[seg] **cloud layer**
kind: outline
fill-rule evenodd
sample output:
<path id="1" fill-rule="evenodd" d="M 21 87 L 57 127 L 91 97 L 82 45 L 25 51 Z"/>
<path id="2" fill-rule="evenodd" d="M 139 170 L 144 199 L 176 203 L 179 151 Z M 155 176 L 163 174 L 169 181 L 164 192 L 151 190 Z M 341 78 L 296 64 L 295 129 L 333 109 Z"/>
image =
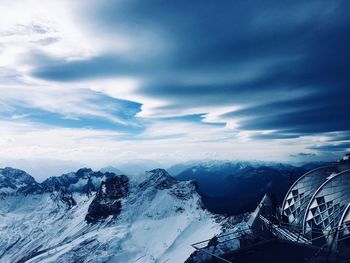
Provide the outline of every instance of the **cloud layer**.
<path id="1" fill-rule="evenodd" d="M 223 158 L 275 158 L 288 159 L 326 156 L 325 152 L 346 151 L 350 146 L 348 107 L 350 66 L 350 18 L 347 14 L 350 4 L 346 1 L 295 1 L 288 3 L 277 1 L 221 1 L 217 3 L 209 1 L 179 1 L 167 2 L 156 0 L 141 3 L 137 1 L 101 1 L 93 0 L 74 4 L 69 1 L 54 1 L 42 4 L 34 0 L 27 0 L 23 7 L 6 0 L 1 6 L 8 13 L 18 11 L 22 16 L 6 15 L 0 32 L 1 80 L 0 118 L 14 126 L 18 124 L 63 130 L 72 128 L 76 134 L 89 128 L 97 139 L 106 132 L 119 134 L 107 137 L 112 146 L 117 142 L 120 153 L 132 150 L 140 155 L 145 154 L 142 144 L 148 145 L 149 156 L 160 158 L 167 156 L 168 161 L 208 155 Z M 182 152 L 181 157 L 168 155 L 171 151 Z M 263 152 L 257 148 L 263 146 L 268 146 Z M 280 146 L 278 154 L 271 152 Z M 249 147 L 241 147 L 248 142 Z"/>

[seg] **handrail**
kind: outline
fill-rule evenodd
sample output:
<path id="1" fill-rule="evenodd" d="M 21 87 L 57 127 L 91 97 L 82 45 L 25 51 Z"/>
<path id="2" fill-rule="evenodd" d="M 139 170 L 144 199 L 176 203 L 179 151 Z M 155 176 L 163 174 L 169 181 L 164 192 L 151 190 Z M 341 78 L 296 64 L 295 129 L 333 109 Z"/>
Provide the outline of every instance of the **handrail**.
<path id="1" fill-rule="evenodd" d="M 211 255 L 211 256 L 221 260 L 227 263 L 232 263 L 234 262 L 225 259 L 219 256 L 209 252 L 202 248 L 198 248 L 194 247 L 194 248 L 207 254 Z"/>
<path id="2" fill-rule="evenodd" d="M 216 236 L 218 239 L 224 237 L 229 236 L 234 234 L 243 233 L 247 233 L 247 231 L 251 230 L 249 227 L 248 229 L 244 229 L 243 231 L 243 229 L 237 230 L 236 231 Z M 196 246 L 203 243 L 208 242 L 212 239 L 208 239 L 206 240 L 205 240 L 198 242 L 192 244 L 191 246 Z M 222 241 L 224 242 L 220 242 L 223 243 L 227 241 L 227 240 Z M 238 235 L 237 237 L 239 237 Z"/>
<path id="3" fill-rule="evenodd" d="M 331 245 L 327 242 L 321 246 L 314 245 L 314 241 L 324 238 L 328 239 L 330 236 L 339 231 L 342 231 L 348 222 L 345 222 L 324 232 L 324 229 L 318 228 L 312 229 L 311 233 L 323 234 L 314 238 L 310 238 L 304 235 L 302 231 L 298 231 L 294 226 L 292 229 L 290 224 L 282 222 L 274 223 L 264 216 L 260 215 L 259 217 L 263 224 L 267 226 L 277 237 L 294 242 L 306 245 L 310 245 L 318 249 L 314 256 L 313 256 L 308 260 L 311 260 L 316 257 L 322 251 L 326 249 L 333 250 Z M 231 232 L 222 234 L 217 236 L 218 243 L 216 246 L 236 239 L 236 240 L 243 237 L 246 238 L 253 236 L 260 237 L 260 232 L 253 232 L 250 226 L 245 229 L 241 229 L 235 230 Z M 190 246 L 199 251 L 203 252 L 211 256 L 221 260 L 227 263 L 232 263 L 232 262 L 218 255 L 207 250 L 215 245 L 211 245 L 207 244 L 213 239 L 208 239 L 198 242 L 194 243 Z M 339 238 L 333 242 L 339 242 L 350 238 L 350 236 L 345 237 Z M 222 238 L 232 236 L 232 238 L 226 239 Z M 278 232 L 279 228 L 282 232 Z M 333 236 L 334 240 L 337 237 Z"/>
<path id="4" fill-rule="evenodd" d="M 344 226 L 345 227 L 347 223 L 345 221 L 343 224 L 339 225 L 328 230 L 327 229 L 327 234 L 328 236 L 333 233 L 337 233 L 335 232 L 342 230 Z M 311 231 L 311 233 L 324 233 L 323 231 L 324 229 L 319 228 L 315 228 L 316 230 L 320 230 L 320 232 L 315 231 Z M 322 235 L 321 237 L 311 238 L 310 241 L 314 241 L 320 238 L 322 238 Z M 262 217 L 269 221 L 269 223 L 274 224 L 267 219 L 267 218 L 260 215 L 260 217 Z M 288 227 L 288 224 L 282 223 L 279 225 L 286 225 L 284 226 Z M 294 229 L 294 226 L 293 227 Z"/>

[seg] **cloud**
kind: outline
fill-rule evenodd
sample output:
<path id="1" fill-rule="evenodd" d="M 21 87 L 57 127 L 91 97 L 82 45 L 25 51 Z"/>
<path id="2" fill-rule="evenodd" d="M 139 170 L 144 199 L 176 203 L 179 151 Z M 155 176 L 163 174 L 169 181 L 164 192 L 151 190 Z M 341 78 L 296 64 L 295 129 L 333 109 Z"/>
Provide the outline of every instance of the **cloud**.
<path id="1" fill-rule="evenodd" d="M 328 144 L 317 146 L 310 147 L 310 149 L 324 152 L 322 151 L 328 152 L 326 151 L 333 152 L 340 152 L 338 151 L 344 152 L 350 149 L 350 142 L 342 142 L 344 143 L 332 144 Z"/>
<path id="2" fill-rule="evenodd" d="M 298 158 L 303 157 L 312 157 L 317 156 L 316 154 L 312 153 L 308 153 L 300 152 L 302 153 L 294 154 L 290 155 L 290 157 L 294 157 Z"/>
<path id="3" fill-rule="evenodd" d="M 49 85 L 38 82 L 27 83 L 0 85 L 1 96 L 0 101 L 1 108 L 0 115 L 1 119 L 18 119 L 19 115 L 20 117 L 29 121 L 66 127 L 79 127 L 106 128 L 113 128 L 119 130 L 125 130 L 127 126 L 130 132 L 134 129 L 142 129 L 142 123 L 135 116 L 140 110 L 141 104 L 126 100 L 116 99 L 108 96 L 103 93 L 68 85 L 68 87 Z"/>
<path id="4" fill-rule="evenodd" d="M 67 128 L 49 124 L 45 125 L 26 121 L 27 120 L 17 121 L 0 121 L 0 157 L 3 161 L 12 159 L 11 164 L 21 163 L 21 160 L 58 160 L 84 164 L 98 168 L 111 164 L 116 165 L 138 159 L 147 160 L 156 160 L 164 165 L 191 160 L 202 159 L 214 156 L 218 159 L 273 160 L 281 158 L 289 158 L 286 154 L 286 147 L 290 152 L 299 151 L 304 148 L 299 145 L 291 143 L 285 147 L 281 147 L 278 143 L 247 141 L 241 141 L 231 137 L 226 128 L 213 125 L 202 125 L 184 121 L 178 122 L 167 121 L 151 123 L 146 130 L 131 138 L 128 133 L 116 131 L 112 129 L 96 129 L 77 127 Z M 271 152 L 266 152 L 266 147 L 271 148 Z M 41 167 L 46 165 L 42 162 Z"/>
<path id="5" fill-rule="evenodd" d="M 166 5 L 156 0 L 143 6 L 132 1 L 109 2 L 92 2 L 90 7 L 84 9 L 86 18 L 96 21 L 103 31 L 124 35 L 127 31 L 134 32 L 154 32 L 148 36 L 155 45 L 163 41 L 169 45 L 164 50 L 148 52 L 148 55 L 124 55 L 109 53 L 77 61 L 62 61 L 36 67 L 32 72 L 34 76 L 57 81 L 78 81 L 84 79 L 118 76 L 129 76 L 140 77 L 150 80 L 136 92 L 144 96 L 169 101 L 163 108 L 153 107 L 154 115 L 177 108 L 190 110 L 199 106 L 208 105 L 220 106 L 225 105 L 241 105 L 245 107 L 254 107 L 275 102 L 277 107 L 283 103 L 300 108 L 300 112 L 295 112 L 284 118 L 282 114 L 261 120 L 261 124 L 243 123 L 241 129 L 255 129 L 261 125 L 263 129 L 285 129 L 282 119 L 295 119 L 305 114 L 311 118 L 315 126 L 304 130 L 320 130 L 325 125 L 316 116 L 318 111 L 328 121 L 330 115 L 336 114 L 340 115 L 346 104 L 344 96 L 348 94 L 347 84 L 347 71 L 349 60 L 346 52 L 350 39 L 346 37 L 349 30 L 347 26 L 348 18 L 344 12 L 347 4 L 343 2 L 335 2 L 330 6 L 314 1 L 307 3 L 297 1 L 282 7 L 278 1 L 271 1 L 263 8 L 255 3 L 245 3 L 226 1 L 220 4 L 202 3 L 200 8 L 196 8 L 196 3 L 189 4 L 184 2 Z M 327 130 L 343 130 L 348 128 L 346 123 L 340 124 L 329 123 Z M 284 105 L 282 111 L 292 111 Z M 309 111 L 302 111 L 305 106 Z"/>
<path id="6" fill-rule="evenodd" d="M 1 83 L 0 118 L 16 125 L 21 122 L 60 129 L 60 135 L 66 129 L 79 134 L 79 129 L 93 131 L 93 136 L 105 138 L 104 131 L 119 133 L 117 137 L 113 136 L 104 141 L 124 151 L 138 152 L 162 158 L 180 158 L 170 153 L 181 149 L 181 159 L 201 156 L 210 149 L 215 157 L 228 158 L 243 156 L 255 158 L 278 155 L 272 151 L 280 147 L 279 154 L 285 158 L 311 149 L 315 152 L 345 149 L 350 129 L 348 110 L 350 56 L 348 50 L 350 43 L 350 19 L 346 11 L 350 6 L 344 1 L 321 2 L 317 1 L 296 1 L 285 3 L 275 0 L 260 3 L 256 1 L 181 1 L 167 2 L 153 0 L 143 3 L 132 0 L 110 1 L 90 0 L 86 2 L 56 1 L 44 2 L 29 0 L 22 5 L 7 0 L 4 5 L 4 22 L 0 29 L 0 77 Z M 96 141 L 87 140 L 94 150 Z"/>
<path id="7" fill-rule="evenodd" d="M 68 81 L 86 79 L 92 79 L 100 77 L 119 76 L 132 75 L 136 73 L 139 65 L 132 65 L 132 63 L 125 61 L 120 57 L 114 56 L 101 56 L 80 60 L 67 61 L 63 60 L 55 60 L 50 57 L 45 57 L 45 54 L 41 54 L 42 60 L 47 61 L 53 61 L 50 63 L 45 63 L 46 66 L 44 68 L 41 64 L 40 67 L 32 71 L 32 76 L 44 79 L 59 81 Z M 33 60 L 33 58 L 28 58 L 28 60 Z"/>

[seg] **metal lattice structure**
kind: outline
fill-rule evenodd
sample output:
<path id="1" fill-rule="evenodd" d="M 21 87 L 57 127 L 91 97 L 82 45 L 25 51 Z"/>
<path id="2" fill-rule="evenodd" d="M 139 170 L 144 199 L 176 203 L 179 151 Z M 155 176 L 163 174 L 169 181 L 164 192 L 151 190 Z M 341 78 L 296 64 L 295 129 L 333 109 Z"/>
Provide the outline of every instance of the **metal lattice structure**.
<path id="1" fill-rule="evenodd" d="M 348 241 L 350 238 L 350 204 L 348 204 L 348 205 L 344 212 L 340 222 L 339 221 L 339 226 L 337 235 L 337 249 L 341 250 L 348 249 Z"/>
<path id="2" fill-rule="evenodd" d="M 262 257 L 270 257 L 270 262 L 279 262 L 287 260 L 286 255 L 293 255 L 290 262 L 295 262 L 294 257 L 299 256 L 298 261 L 311 263 L 320 262 L 349 262 L 350 254 L 350 154 L 347 154 L 342 160 L 331 165 L 315 169 L 301 176 L 289 189 L 284 199 L 281 210 L 273 206 L 269 196 L 265 195 L 247 222 L 247 229 L 217 236 L 212 239 L 196 243 L 192 245 L 199 253 L 194 255 L 194 261 L 188 262 L 240 262 L 239 259 L 252 260 L 248 262 L 256 262 Z"/>
<path id="3" fill-rule="evenodd" d="M 346 219 L 344 213 L 348 213 L 348 207 L 350 203 L 350 170 L 346 170 L 330 177 L 320 186 L 314 194 L 307 207 L 303 222 L 303 233 L 313 238 L 323 234 L 324 241 L 331 245 L 337 236 L 337 231 L 331 231 L 334 229 L 343 224 Z"/>
<path id="4" fill-rule="evenodd" d="M 283 214 L 288 217 L 288 221 L 291 225 L 295 225 L 299 227 L 303 225 L 304 216 L 308 204 L 312 197 L 314 193 L 327 179 L 331 174 L 339 172 L 337 168 L 334 164 L 334 166 L 327 166 L 318 168 L 311 171 L 305 174 L 296 181 L 292 186 L 287 193 L 282 206 Z"/>
<path id="5" fill-rule="evenodd" d="M 288 223 L 291 228 L 299 229 L 301 233 L 317 244 L 326 244 L 336 248 L 339 239 L 350 236 L 350 166 L 348 163 L 340 162 L 331 165 L 315 169 L 305 174 L 296 181 L 290 188 L 286 195 L 282 205 L 282 213 L 287 219 Z"/>

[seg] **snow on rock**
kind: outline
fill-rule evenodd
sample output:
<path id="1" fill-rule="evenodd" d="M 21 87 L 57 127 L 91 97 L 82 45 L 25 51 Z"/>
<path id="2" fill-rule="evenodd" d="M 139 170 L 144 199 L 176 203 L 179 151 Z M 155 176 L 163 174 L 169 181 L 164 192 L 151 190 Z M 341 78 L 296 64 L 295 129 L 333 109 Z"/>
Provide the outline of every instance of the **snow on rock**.
<path id="1" fill-rule="evenodd" d="M 350 153 L 348 153 L 343 156 L 343 158 L 339 161 L 342 163 L 350 163 Z"/>
<path id="2" fill-rule="evenodd" d="M 147 172 L 145 182 L 139 183 L 129 181 L 126 176 L 108 176 L 96 192 L 89 194 L 68 186 L 75 185 L 83 178 L 90 178 L 86 174 L 92 175 L 92 171 L 85 170 L 78 175 L 73 173 L 65 175 L 61 178 L 51 179 L 53 187 L 57 182 L 66 186 L 67 191 L 56 190 L 44 192 L 34 195 L 24 195 L 8 196 L 0 200 L 0 262 L 111 262 L 184 262 L 193 251 L 191 244 L 200 240 L 210 238 L 220 232 L 221 225 L 216 222 L 214 216 L 202 209 L 201 201 L 194 182 L 178 182 L 163 169 L 158 169 Z M 85 219 L 97 208 L 97 212 L 91 221 Z M 105 209 L 109 212 L 101 216 L 99 212 Z M 45 187 L 51 184 L 46 182 Z M 97 178 L 107 177 L 103 175 Z"/>
<path id="3" fill-rule="evenodd" d="M 87 222 L 92 223 L 100 219 L 104 219 L 111 215 L 115 217 L 120 214 L 122 207 L 121 200 L 127 196 L 129 190 L 128 179 L 125 175 L 121 175 L 108 178 L 101 183 L 101 188 L 97 191 L 96 195 L 89 208 L 86 217 Z"/>
<path id="4" fill-rule="evenodd" d="M 86 193 L 92 191 L 96 191 L 100 186 L 102 181 L 106 179 L 115 175 L 114 173 L 106 172 L 104 173 L 100 171 L 96 172 L 89 168 L 81 168 L 77 172 L 73 172 L 56 177 L 56 176 L 46 179 L 42 184 L 45 190 L 51 191 L 63 188 L 73 192 L 77 192 Z"/>
<path id="5" fill-rule="evenodd" d="M 176 179 L 169 175 L 169 174 L 166 170 L 162 169 L 155 169 L 150 171 L 146 172 L 146 177 L 149 177 L 145 181 L 140 184 L 140 188 L 145 188 L 153 185 L 155 188 L 160 189 L 168 189 L 172 187 L 176 182 Z"/>
<path id="6" fill-rule="evenodd" d="M 40 184 L 36 182 L 34 178 L 25 172 L 21 170 L 8 167 L 0 169 L 0 195 L 7 195 L 19 193 L 28 194 L 38 193 L 42 190 Z"/>

